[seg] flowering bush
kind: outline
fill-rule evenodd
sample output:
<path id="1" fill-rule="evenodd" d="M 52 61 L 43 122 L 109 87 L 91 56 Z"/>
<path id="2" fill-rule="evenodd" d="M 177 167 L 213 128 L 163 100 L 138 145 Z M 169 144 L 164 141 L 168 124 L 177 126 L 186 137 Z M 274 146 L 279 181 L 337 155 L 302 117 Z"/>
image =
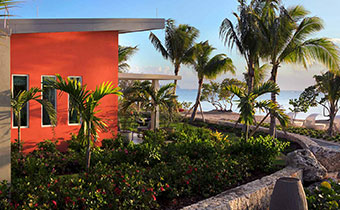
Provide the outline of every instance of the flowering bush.
<path id="1" fill-rule="evenodd" d="M 337 183 L 331 180 L 327 181 L 325 181 L 320 184 L 321 185 L 317 187 L 312 191 L 306 190 L 308 205 L 309 209 L 312 210 L 318 210 L 322 209 L 333 210 L 338 210 L 340 207 L 340 183 Z"/>
<path id="2" fill-rule="evenodd" d="M 173 131 L 149 131 L 145 133 L 145 140 L 142 144 L 125 143 L 121 137 L 103 140 L 101 147 L 94 148 L 92 152 L 92 160 L 93 166 L 88 173 L 84 173 L 84 150 L 75 140 L 71 141 L 69 149 L 65 152 L 58 151 L 54 142 L 48 141 L 40 143 L 35 151 L 26 155 L 13 151 L 12 156 L 12 182 L 11 188 L 4 182 L 0 184 L 0 209 L 152 209 L 164 207 L 170 201 L 175 204 L 180 197 L 208 197 L 244 182 L 251 176 L 254 170 L 272 169 L 272 160 L 283 150 L 286 145 L 274 139 L 262 137 L 248 140 L 230 141 L 226 135 L 206 129 L 186 125 L 178 124 Z"/>

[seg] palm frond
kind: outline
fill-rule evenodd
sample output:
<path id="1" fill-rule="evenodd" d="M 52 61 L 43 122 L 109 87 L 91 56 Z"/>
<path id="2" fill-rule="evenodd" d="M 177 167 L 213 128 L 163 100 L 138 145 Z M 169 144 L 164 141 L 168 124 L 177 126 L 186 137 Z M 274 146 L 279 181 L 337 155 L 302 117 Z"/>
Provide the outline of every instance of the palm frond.
<path id="1" fill-rule="evenodd" d="M 157 51 L 161 52 L 162 56 L 166 59 L 168 59 L 169 55 L 167 51 L 164 47 L 161 42 L 157 37 L 156 35 L 151 32 L 150 33 L 149 38 L 152 44 L 153 44 Z"/>

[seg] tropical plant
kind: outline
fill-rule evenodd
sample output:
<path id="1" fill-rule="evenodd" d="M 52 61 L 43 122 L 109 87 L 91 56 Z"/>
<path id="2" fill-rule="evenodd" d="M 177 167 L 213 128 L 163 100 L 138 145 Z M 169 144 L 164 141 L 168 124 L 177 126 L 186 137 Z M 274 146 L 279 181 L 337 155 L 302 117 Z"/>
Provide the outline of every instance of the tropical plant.
<path id="1" fill-rule="evenodd" d="M 159 106 L 166 110 L 171 114 L 175 106 L 177 96 L 173 92 L 173 88 L 176 86 L 172 83 L 163 86 L 157 91 L 150 81 L 145 81 L 143 82 L 137 82 L 131 87 L 127 89 L 124 93 L 125 98 L 122 105 L 123 110 L 127 110 L 130 106 L 139 106 L 137 107 L 152 111 L 154 114 L 155 117 L 159 111 Z M 158 127 L 157 119 L 154 117 L 154 130 Z"/>
<path id="2" fill-rule="evenodd" d="M 295 119 L 297 113 L 302 112 L 306 113 L 310 107 L 317 106 L 316 98 L 317 96 L 315 93 L 315 87 L 313 86 L 306 88 L 300 95 L 298 99 L 291 99 L 290 98 L 289 103 L 293 108 L 290 108 L 288 109 L 294 113 L 294 115 L 293 119 Z"/>
<path id="3" fill-rule="evenodd" d="M 235 68 L 233 64 L 231 59 L 224 54 L 218 54 L 211 58 L 209 58 L 213 50 L 216 49 L 209 45 L 208 41 L 204 41 L 206 42 L 201 42 L 195 45 L 193 49 L 193 57 L 189 60 L 194 69 L 197 73 L 198 79 L 198 91 L 196 99 L 190 121 L 194 121 L 197 113 L 198 106 L 200 105 L 201 97 L 202 83 L 203 85 L 204 78 L 211 79 L 215 79 L 218 75 L 222 73 L 229 72 L 235 73 Z"/>
<path id="4" fill-rule="evenodd" d="M 224 110 L 224 107 L 226 107 L 225 101 L 223 97 L 222 101 L 219 96 L 220 96 L 221 90 L 221 84 L 217 82 L 211 81 L 208 83 L 206 83 L 202 84 L 202 91 L 200 100 L 203 101 L 205 101 L 209 103 L 216 108 L 214 109 L 220 111 Z"/>
<path id="5" fill-rule="evenodd" d="M 117 95 L 121 95 L 118 87 L 114 88 L 112 82 L 105 82 L 98 86 L 94 91 L 88 90 L 86 85 L 83 85 L 79 82 L 70 78 L 64 79 L 58 74 L 56 74 L 57 80 L 52 80 L 48 81 L 45 85 L 49 86 L 66 93 L 69 94 L 70 105 L 71 111 L 75 110 L 79 115 L 80 120 L 81 118 L 81 126 L 78 133 L 77 138 L 81 143 L 87 147 L 86 154 L 86 167 L 88 171 L 90 166 L 91 152 L 91 145 L 97 140 L 98 136 L 98 131 L 102 130 L 106 131 L 107 125 L 104 119 L 101 118 L 96 114 L 101 111 L 96 109 L 100 104 L 100 100 L 105 96 L 113 94 Z"/>
<path id="6" fill-rule="evenodd" d="M 126 72 L 130 67 L 127 61 L 130 57 L 138 51 L 138 50 L 137 46 L 133 47 L 127 46 L 123 46 L 119 45 L 118 48 L 118 68 L 119 72 Z"/>
<path id="7" fill-rule="evenodd" d="M 235 96 L 235 94 L 228 90 L 227 87 L 233 85 L 234 85 L 240 88 L 245 89 L 246 87 L 246 83 L 237 79 L 233 78 L 232 79 L 226 78 L 221 83 L 220 87 L 219 96 L 218 95 L 219 100 L 225 100 L 230 104 L 229 111 L 232 111 L 233 103 L 233 99 Z M 255 83 L 256 85 L 256 82 Z"/>
<path id="8" fill-rule="evenodd" d="M 164 58 L 170 60 L 174 67 L 174 74 L 177 76 L 179 72 L 181 65 L 187 63 L 187 59 L 192 55 L 190 55 L 191 49 L 194 44 L 195 39 L 199 36 L 199 31 L 195 28 L 186 24 L 181 24 L 175 27 L 174 20 L 169 19 L 166 21 L 165 38 L 165 42 L 163 46 L 162 42 L 157 38 L 157 36 L 151 32 L 149 38 L 156 49 L 156 50 L 160 52 Z M 178 80 L 174 80 L 174 92 L 176 95 L 177 81 Z"/>
<path id="9" fill-rule="evenodd" d="M 317 17 L 306 17 L 310 13 L 302 6 L 297 6 L 286 9 L 282 5 L 279 9 L 269 6 L 267 11 L 271 9 L 271 15 L 255 13 L 262 37 L 258 42 L 262 42 L 261 57 L 269 60 L 272 66 L 270 81 L 276 83 L 278 70 L 282 62 L 283 63 L 295 63 L 302 64 L 305 68 L 314 61 L 317 61 L 325 65 L 329 70 L 338 70 L 338 64 L 339 58 L 337 46 L 329 39 L 325 38 L 309 38 L 322 29 L 323 29 L 323 24 L 321 19 Z M 272 113 L 270 131 L 271 135 L 275 135 L 275 117 Z M 276 104 L 276 93 L 272 92 L 271 95 L 271 100 Z"/>
<path id="10" fill-rule="evenodd" d="M 21 125 L 22 109 L 27 106 L 27 104 L 31 101 L 35 101 L 41 104 L 46 111 L 48 115 L 52 125 L 56 125 L 56 111 L 54 107 L 49 101 L 41 99 L 41 94 L 38 94 L 43 91 L 39 88 L 33 87 L 27 91 L 25 90 L 21 91 L 17 94 L 15 96 L 11 95 L 11 106 L 13 113 L 15 117 L 16 118 L 12 120 L 16 120 L 18 129 L 18 135 L 17 142 L 20 150 L 22 142 L 21 141 Z"/>
<path id="11" fill-rule="evenodd" d="M 249 126 L 255 124 L 255 109 L 258 108 L 263 110 L 272 111 L 274 112 L 276 117 L 280 121 L 281 125 L 285 127 L 288 123 L 288 117 L 281 108 L 274 103 L 268 100 L 262 101 L 256 101 L 257 98 L 267 93 L 275 92 L 278 93 L 279 89 L 277 85 L 271 82 L 266 82 L 261 86 L 255 87 L 253 91 L 249 93 L 245 91 L 245 90 L 234 85 L 228 86 L 227 89 L 233 93 L 239 98 L 238 103 L 238 107 L 240 110 L 240 116 L 237 123 L 243 123 L 246 125 L 245 138 L 248 139 L 249 137 Z M 250 136 L 254 134 L 256 130 L 264 121 L 269 115 L 269 112 L 267 114 L 257 126 L 254 130 Z"/>

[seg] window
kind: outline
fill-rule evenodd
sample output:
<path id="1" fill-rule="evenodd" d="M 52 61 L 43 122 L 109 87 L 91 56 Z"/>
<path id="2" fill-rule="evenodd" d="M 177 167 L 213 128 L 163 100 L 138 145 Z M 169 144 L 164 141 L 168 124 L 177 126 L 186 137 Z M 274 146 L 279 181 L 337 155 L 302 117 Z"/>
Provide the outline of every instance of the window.
<path id="1" fill-rule="evenodd" d="M 28 89 L 28 75 L 13 75 L 12 78 L 12 91 L 13 97 L 15 97 L 21 92 L 25 90 L 27 91 Z M 27 103 L 21 111 L 21 121 L 20 125 L 24 127 L 28 127 L 28 105 Z M 13 112 L 13 127 L 17 127 L 18 126 L 18 122 Z"/>
<path id="2" fill-rule="evenodd" d="M 68 123 L 72 125 L 73 124 L 77 125 L 80 124 L 80 117 L 78 111 L 74 110 L 71 110 L 72 106 L 71 108 L 70 98 L 69 97 L 69 101 L 68 105 L 69 109 L 68 118 Z M 82 85 L 82 78 L 79 76 L 69 76 L 71 77 L 67 77 L 72 80 L 76 80 L 76 81 L 81 83 Z"/>
<path id="3" fill-rule="evenodd" d="M 56 80 L 56 77 L 54 76 L 42 76 L 42 88 L 43 90 L 42 95 L 44 100 L 48 100 L 53 106 L 56 110 L 56 91 L 54 88 L 48 87 L 44 87 L 44 85 L 43 84 L 47 82 L 52 80 L 52 81 Z M 51 125 L 51 121 L 49 115 L 43 105 L 42 107 L 42 125 L 45 126 L 49 126 Z"/>

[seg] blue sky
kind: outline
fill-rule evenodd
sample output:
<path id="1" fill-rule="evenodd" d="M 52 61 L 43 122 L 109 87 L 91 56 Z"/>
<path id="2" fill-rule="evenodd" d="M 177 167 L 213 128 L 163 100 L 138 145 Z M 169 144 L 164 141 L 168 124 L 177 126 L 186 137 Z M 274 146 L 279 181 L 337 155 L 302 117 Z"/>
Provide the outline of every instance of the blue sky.
<path id="1" fill-rule="evenodd" d="M 233 19 L 232 12 L 237 10 L 237 0 L 231 0 L 133 0 L 99 0 L 95 1 L 85 0 L 27 0 L 22 2 L 19 7 L 12 9 L 11 13 L 17 18 L 130 18 L 171 18 L 175 20 L 177 24 L 188 24 L 193 26 L 200 30 L 200 38 L 196 41 L 203 41 L 208 40 L 216 49 L 215 53 L 225 53 L 232 58 L 234 63 L 237 68 L 237 75 L 232 75 L 228 74 L 222 75 L 218 78 L 219 81 L 227 77 L 236 77 L 240 79 L 245 67 L 243 59 L 235 50 L 231 50 L 224 46 L 218 35 L 220 24 L 224 18 L 229 18 Z M 138 46 L 139 50 L 137 54 L 129 61 L 131 68 L 130 72 L 172 74 L 173 70 L 171 63 L 165 60 L 153 47 L 148 38 L 150 32 L 137 32 L 139 33 L 123 34 L 119 36 L 119 44 L 124 45 Z M 287 7 L 299 4 L 311 11 L 311 16 L 320 16 L 324 21 L 325 25 L 325 29 L 318 33 L 317 36 L 333 38 L 335 42 L 340 43 L 340 16 L 339 12 L 340 4 L 340 0 L 284 0 L 283 2 Z M 313 75 L 327 70 L 320 65 L 316 64 L 310 67 L 306 71 L 303 67 L 296 65 L 283 65 L 279 70 L 278 82 L 282 90 L 302 90 L 307 86 L 313 84 Z M 179 82 L 180 87 L 185 88 L 197 88 L 197 82 L 196 75 L 190 67 L 183 66 L 179 74 L 183 76 L 183 80 Z M 164 36 L 163 30 L 153 31 L 161 40 Z"/>

